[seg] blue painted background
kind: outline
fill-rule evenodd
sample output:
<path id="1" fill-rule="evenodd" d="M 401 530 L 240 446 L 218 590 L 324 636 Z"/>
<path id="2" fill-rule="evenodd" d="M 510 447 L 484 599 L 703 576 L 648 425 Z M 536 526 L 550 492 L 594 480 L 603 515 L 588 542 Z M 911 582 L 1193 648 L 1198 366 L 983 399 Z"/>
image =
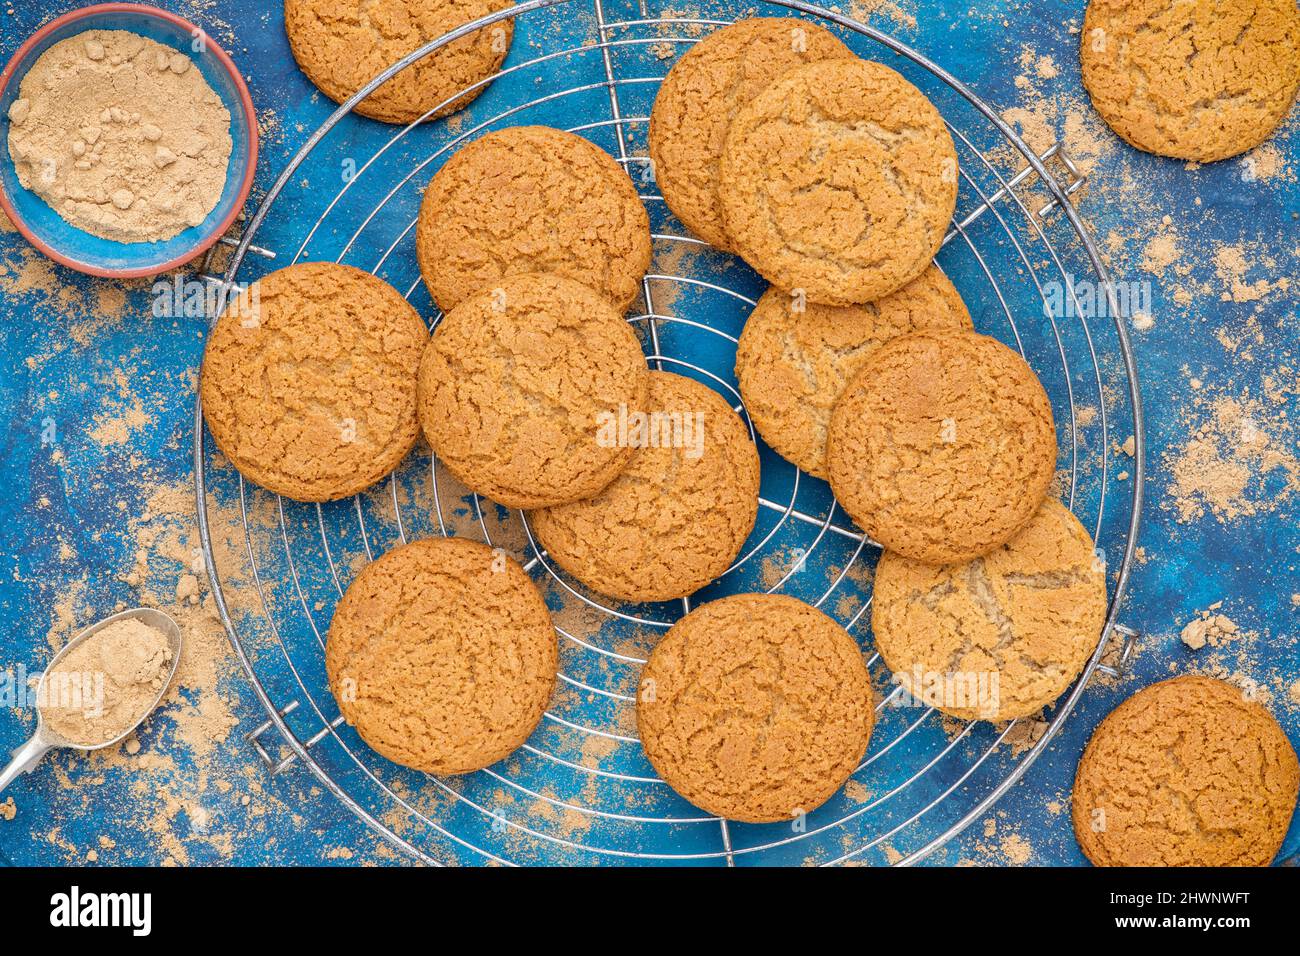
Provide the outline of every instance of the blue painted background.
<path id="1" fill-rule="evenodd" d="M 850 11 L 914 46 L 969 83 L 1030 138 L 1059 137 L 1091 172 L 1079 204 L 1117 280 L 1150 283 L 1152 324 L 1132 333 L 1146 402 L 1149 473 L 1143 547 L 1119 620 L 1143 631 L 1132 675 L 1117 685 L 1090 687 L 1061 735 L 992 813 L 931 859 L 935 862 L 1080 864 L 1069 822 L 1068 797 L 1073 768 L 1089 732 L 1113 705 L 1139 686 L 1175 673 L 1207 670 L 1258 681 L 1293 741 L 1300 740 L 1300 707 L 1287 694 L 1300 675 L 1295 639 L 1300 589 L 1296 475 L 1298 399 L 1296 263 L 1300 261 L 1297 110 L 1264 153 L 1198 168 L 1133 152 L 1101 127 L 1079 86 L 1077 52 L 1081 2 L 983 3 L 866 0 Z M 195 540 L 184 496 L 190 481 L 193 384 L 202 347 L 203 319 L 152 317 L 148 283 L 121 289 L 43 265 L 16 233 L 0 232 L 0 399 L 4 479 L 0 513 L 0 667 L 41 668 L 53 644 L 120 603 L 171 602 Z M 13 863 L 84 862 L 92 850 L 100 863 L 383 863 L 398 859 L 300 768 L 272 778 L 255 760 L 243 737 L 263 716 L 242 672 L 228 656 L 211 663 L 212 687 L 188 684 L 140 736 L 140 754 L 57 758 L 1 795 L 15 801 L 14 820 L 0 819 L 0 852 Z M 264 125 L 256 200 L 299 145 L 333 110 L 296 69 L 283 36 L 279 3 L 197 1 L 165 5 L 207 28 L 244 70 Z M 1225 514 L 1205 506 L 1188 476 L 1190 435 L 1214 422 L 1225 401 L 1239 402 L 1267 456 L 1217 449 L 1216 461 L 1239 467 L 1242 485 Z M 516 35 L 511 64 L 550 48 L 561 32 L 580 39 L 594 28 L 590 10 L 579 2 L 565 14 L 529 18 Z M 259 240 L 292 254 L 300 216 L 325 204 L 319 168 L 291 188 Z M 1245 635 L 1222 648 L 1191 651 L 1177 637 L 1183 625 L 1217 601 Z M 968 256 L 956 248 L 941 255 L 984 330 L 1009 337 Z M 348 119 L 318 162 L 369 155 L 389 130 L 366 120 Z M 67 7 L 42 2 L 0 14 L 0 56 L 7 58 L 28 33 Z M 0 742 L 14 747 L 31 731 L 32 713 L 0 710 Z M 1116 447 L 1110 465 L 1111 513 L 1123 514 L 1125 460 Z M 224 638 L 199 610 L 185 614 L 215 659 Z M 500 82 L 470 113 L 487 116 L 522 89 Z M 308 251 L 308 257 L 338 256 L 347 234 L 326 230 Z M 755 293 L 762 286 L 720 259 L 704 262 Z M 405 290 L 413 279 L 409 262 L 395 260 L 386 276 Z M 764 494 L 780 497 L 782 475 L 765 457 Z M 724 306 L 689 297 L 675 304 L 679 312 Z M 706 15 L 718 7 L 669 4 L 676 14 Z M 1109 394 L 1120 420 L 1114 443 L 1123 442 L 1122 395 Z M 1300 849 L 1300 828 L 1293 826 L 1283 855 Z M 423 178 L 396 205 L 412 209 Z M 429 149 L 418 139 L 394 164 Z M 718 318 L 738 330 L 744 312 Z M 1030 353 L 1047 340 L 1027 334 Z M 1108 387 L 1121 381 L 1105 362 Z M 1079 512 L 1096 507 L 1085 492 Z"/>

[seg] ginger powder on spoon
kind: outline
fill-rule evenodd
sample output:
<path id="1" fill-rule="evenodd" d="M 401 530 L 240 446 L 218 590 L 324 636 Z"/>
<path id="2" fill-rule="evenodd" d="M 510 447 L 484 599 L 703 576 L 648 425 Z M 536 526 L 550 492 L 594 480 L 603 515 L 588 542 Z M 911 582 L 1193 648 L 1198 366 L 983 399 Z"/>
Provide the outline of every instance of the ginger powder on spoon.
<path id="1" fill-rule="evenodd" d="M 95 748 L 119 738 L 147 715 L 164 688 L 172 668 L 172 650 L 165 633 L 136 619 L 125 619 L 103 627 L 71 650 L 45 677 L 38 706 L 47 728 L 64 740 L 78 746 Z"/>

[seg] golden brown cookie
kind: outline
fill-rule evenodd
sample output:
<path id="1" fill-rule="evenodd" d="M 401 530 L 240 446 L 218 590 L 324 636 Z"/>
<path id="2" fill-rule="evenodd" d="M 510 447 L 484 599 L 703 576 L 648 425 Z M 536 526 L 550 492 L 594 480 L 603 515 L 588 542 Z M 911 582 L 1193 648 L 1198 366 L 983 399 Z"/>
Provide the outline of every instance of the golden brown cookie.
<path id="1" fill-rule="evenodd" d="M 720 159 L 727 130 L 735 113 L 785 72 L 807 63 L 854 56 L 850 50 L 830 32 L 806 19 L 757 17 L 740 20 L 707 36 L 686 52 L 667 74 L 656 96 L 649 123 L 649 152 L 654 164 L 656 181 L 669 208 L 695 234 L 718 249 L 730 248 L 722 222 L 717 191 Z"/>
<path id="2" fill-rule="evenodd" d="M 992 338 L 967 331 L 922 331 L 898 337 L 881 346 L 864 362 L 833 408 L 827 448 L 829 479 L 836 498 L 853 520 L 885 549 L 936 565 L 983 555 L 1012 537 L 1038 509 L 1054 476 L 1057 448 L 1050 400 L 1030 368 L 1018 354 Z"/>
<path id="3" fill-rule="evenodd" d="M 915 698 L 958 718 L 1002 721 L 1030 715 L 1056 700 L 1078 676 L 1100 639 L 1107 608 L 1105 572 L 1088 533 L 1064 505 L 1048 499 L 1024 529 L 1005 544 L 985 556 L 964 563 L 933 566 L 885 552 L 878 565 L 874 584 L 872 626 L 880 654 L 903 687 Z"/>
<path id="4" fill-rule="evenodd" d="M 607 438 L 601 424 L 617 420 L 621 411 L 644 409 L 650 376 L 636 333 L 605 299 L 582 284 L 555 275 L 521 275 L 503 279 L 498 287 L 466 299 L 444 316 L 427 346 L 419 369 L 418 404 L 422 430 L 439 459 L 466 486 L 509 508 L 538 508 L 591 498 L 612 481 L 628 463 L 634 450 Z"/>
<path id="5" fill-rule="evenodd" d="M 777 288 L 804 291 L 809 301 L 835 305 L 869 302 L 890 294 L 921 274 L 937 253 L 956 205 L 958 157 L 939 111 L 898 73 L 876 62 L 834 59 L 798 67 L 768 87 L 736 115 L 726 135 L 718 187 L 726 232 L 734 249 Z"/>
<path id="6" fill-rule="evenodd" d="M 388 67 L 449 31 L 510 5 L 510 0 L 285 0 L 285 26 L 293 55 L 304 72 L 320 90 L 336 102 L 343 103 Z M 470 85 L 495 75 L 503 62 L 512 40 L 513 21 L 507 18 L 449 44 L 401 71 L 356 106 L 356 113 L 389 123 L 409 124 Z M 485 89 L 485 85 L 438 109 L 431 118 L 444 116 L 466 106 Z"/>
<path id="7" fill-rule="evenodd" d="M 629 177 L 612 157 L 583 138 L 563 131 L 535 125 L 495 131 L 460 149 L 435 175 L 425 194 L 417 229 L 416 251 L 424 279 L 436 303 L 446 312 L 474 293 L 490 288 L 508 275 L 548 271 L 579 281 L 606 296 L 622 312 L 637 296 L 652 255 L 648 216 Z"/>
<path id="8" fill-rule="evenodd" d="M 618 441 L 635 447 L 625 471 L 593 499 L 536 511 L 530 515 L 532 529 L 552 560 L 583 583 L 601 593 L 627 601 L 664 601 L 692 594 L 725 572 L 740 552 L 756 521 L 759 478 L 759 455 L 743 422 L 717 392 L 695 381 L 672 373 L 651 372 L 647 415 L 620 423 Z"/>
<path id="9" fill-rule="evenodd" d="M 1300 13 L 1292 0 L 1091 0 L 1086 12 L 1081 40 L 1082 77 L 1098 113 L 1118 135 L 1135 147 L 1164 156 L 1208 163 L 1244 152 L 1262 143 L 1289 113 L 1300 84 Z"/>
<path id="10" fill-rule="evenodd" d="M 1079 762 L 1072 799 L 1072 815 L 1077 839 L 1086 856 L 1097 866 L 1265 866 L 1273 860 L 1285 839 L 1300 787 L 1300 770 L 1295 751 L 1277 722 L 1263 706 L 1247 699 L 1241 687 L 1203 676 L 1182 676 L 1145 687 L 1117 707 L 1098 725 Z"/>
<path id="11" fill-rule="evenodd" d="M 244 476 L 273 492 L 301 501 L 329 501 L 358 493 L 390 473 L 414 446 L 419 431 L 416 413 L 416 373 L 428 334 L 425 323 L 402 295 L 382 280 L 352 267 L 328 263 L 302 263 L 268 274 L 231 303 L 209 333 L 202 367 L 201 396 L 204 415 L 217 446 Z"/>
<path id="12" fill-rule="evenodd" d="M 434 774 L 458 774 L 480 769 L 505 758 L 525 741 L 541 719 L 555 685 L 558 656 L 556 636 L 545 604 L 534 583 L 514 560 L 481 543 L 457 538 L 430 538 L 399 547 L 363 568 L 337 605 L 328 633 L 326 664 L 329 685 L 345 718 L 372 749 L 397 763 Z"/>
<path id="13" fill-rule="evenodd" d="M 805 303 L 778 289 L 769 288 L 747 321 L 738 343 L 735 370 L 747 411 L 764 440 L 783 457 L 814 477 L 827 478 L 825 451 L 832 407 L 847 383 L 878 346 L 898 336 L 922 329 L 972 329 L 970 314 L 956 289 L 937 267 L 932 266 L 907 285 L 877 302 L 854 306 L 829 306 Z"/>
<path id="14" fill-rule="evenodd" d="M 688 801 L 710 813 L 747 823 L 788 821 L 820 806 L 844 784 L 864 756 L 874 724 L 874 694 L 859 648 L 843 628 L 816 608 L 783 595 L 741 594 L 703 605 L 677 622 L 660 641 L 643 669 L 637 705 L 638 730 L 647 755 L 658 774 Z"/>

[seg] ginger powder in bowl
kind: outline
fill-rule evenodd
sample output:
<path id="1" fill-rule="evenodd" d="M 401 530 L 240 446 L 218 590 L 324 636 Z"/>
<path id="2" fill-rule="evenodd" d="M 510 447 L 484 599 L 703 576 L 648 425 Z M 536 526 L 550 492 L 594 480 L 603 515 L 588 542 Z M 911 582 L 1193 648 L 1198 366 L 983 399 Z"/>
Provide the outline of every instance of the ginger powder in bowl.
<path id="1" fill-rule="evenodd" d="M 119 280 L 159 275 L 191 263 L 224 237 L 243 212 L 257 170 L 258 120 L 249 91 L 233 59 L 199 26 L 157 6 L 115 2 L 75 8 L 40 27 L 19 46 L 0 73 L 0 207 L 20 234 L 52 261 L 88 274 Z M 50 82 L 60 93 L 54 113 L 46 110 Z M 199 224 L 191 225 L 206 209 L 210 210 Z"/>
<path id="2" fill-rule="evenodd" d="M 64 221 L 95 236 L 120 242 L 155 242 L 168 240 L 202 223 L 217 205 L 225 188 L 232 151 L 231 114 L 188 55 L 143 36 L 123 30 L 90 30 L 56 43 L 43 52 L 24 77 L 8 112 L 8 148 L 21 184 L 42 198 Z"/>

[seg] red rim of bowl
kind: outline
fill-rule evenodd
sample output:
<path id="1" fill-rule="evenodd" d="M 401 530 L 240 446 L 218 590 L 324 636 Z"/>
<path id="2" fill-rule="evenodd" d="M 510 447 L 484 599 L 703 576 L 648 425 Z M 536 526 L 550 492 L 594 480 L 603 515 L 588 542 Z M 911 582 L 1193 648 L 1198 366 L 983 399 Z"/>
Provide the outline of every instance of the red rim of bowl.
<path id="1" fill-rule="evenodd" d="M 206 45 L 231 77 L 241 100 L 249 131 L 248 165 L 235 202 L 230 213 L 210 235 L 181 256 L 160 265 L 141 268 L 105 269 L 82 263 L 60 253 L 38 238 L 18 214 L 6 191 L 0 188 L 0 206 L 17 229 L 32 245 L 49 258 L 72 269 L 98 277 L 123 279 L 155 276 L 190 262 L 214 246 L 241 214 L 249 194 L 256 171 L 259 140 L 257 119 L 246 83 L 233 61 L 208 33 L 182 17 L 156 7 L 134 3 L 104 3 L 78 9 L 65 14 L 44 25 L 23 43 L 0 75 L 0 95 L 4 92 L 23 60 L 35 45 L 56 29 L 94 14 L 120 12 L 137 13 L 167 21 L 192 33 L 197 31 L 207 37 Z"/>

